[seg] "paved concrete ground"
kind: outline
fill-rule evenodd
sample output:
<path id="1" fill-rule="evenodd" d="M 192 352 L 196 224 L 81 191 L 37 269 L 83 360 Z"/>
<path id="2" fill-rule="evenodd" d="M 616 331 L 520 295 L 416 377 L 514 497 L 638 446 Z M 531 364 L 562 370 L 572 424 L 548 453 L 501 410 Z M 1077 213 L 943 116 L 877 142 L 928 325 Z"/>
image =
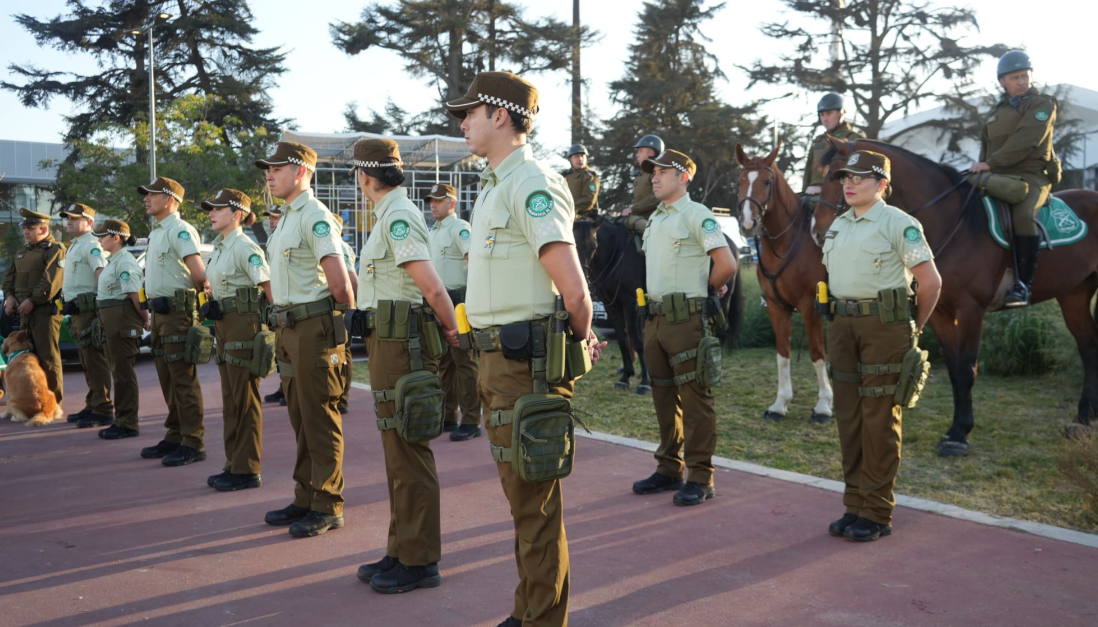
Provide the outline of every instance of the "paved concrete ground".
<path id="1" fill-rule="evenodd" d="M 396 596 L 377 595 L 353 576 L 358 565 L 382 557 L 389 518 L 382 455 L 368 393 L 355 389 L 346 422 L 346 528 L 312 539 L 296 539 L 262 522 L 264 512 L 291 502 L 293 438 L 284 408 L 266 404 L 262 489 L 220 494 L 205 486 L 206 476 L 220 471 L 222 451 L 219 382 L 214 366 L 202 367 L 209 460 L 177 469 L 139 458 L 138 450 L 160 440 L 165 412 L 151 360 L 140 361 L 143 417 L 140 437 L 111 443 L 63 422 L 36 429 L 4 421 L 0 431 L 0 626 L 185 626 L 394 625 L 494 626 L 510 612 L 515 578 L 511 521 L 484 438 L 457 444 L 442 437 L 433 444 L 442 485 L 443 586 Z M 620 625 L 1098 625 L 1098 550 L 901 508 L 895 516 L 896 535 L 865 546 L 827 536 L 826 524 L 842 513 L 839 497 L 831 492 L 738 472 L 717 471 L 718 498 L 696 509 L 674 507 L 669 494 L 638 498 L 630 492 L 630 483 L 651 473 L 654 464 L 648 452 L 582 439 L 577 469 L 564 485 L 572 565 L 571 626 Z M 79 410 L 82 373 L 66 372 L 67 411 Z M 268 393 L 277 384 L 272 378 L 261 386 Z"/>

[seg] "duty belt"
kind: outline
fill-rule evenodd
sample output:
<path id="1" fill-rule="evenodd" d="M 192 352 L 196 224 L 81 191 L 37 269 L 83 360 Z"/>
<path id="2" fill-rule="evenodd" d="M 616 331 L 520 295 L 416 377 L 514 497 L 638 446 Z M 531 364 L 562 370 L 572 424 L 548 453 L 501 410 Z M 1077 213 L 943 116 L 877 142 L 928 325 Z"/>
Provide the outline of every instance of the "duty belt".
<path id="1" fill-rule="evenodd" d="M 229 313 L 235 311 L 237 308 L 237 298 L 225 298 L 223 299 L 218 299 L 217 301 L 219 306 L 222 313 Z"/>
<path id="2" fill-rule="evenodd" d="M 687 298 L 687 304 L 688 312 L 692 314 L 695 313 L 703 313 L 705 309 L 706 298 Z M 647 312 L 650 316 L 664 315 L 664 302 L 649 301 L 646 306 Z"/>
<path id="3" fill-rule="evenodd" d="M 97 301 L 98 308 L 102 309 L 105 308 L 109 308 L 121 306 L 132 302 L 131 299 L 102 299 Z"/>
<path id="4" fill-rule="evenodd" d="M 833 315 L 852 317 L 859 317 L 879 314 L 879 303 L 875 300 L 837 300 L 829 303 L 830 311 Z"/>
<path id="5" fill-rule="evenodd" d="M 271 321 L 274 326 L 283 326 L 292 327 L 294 323 L 331 312 L 345 310 L 348 305 L 341 303 L 333 303 L 332 298 L 325 298 L 313 302 L 297 305 L 280 306 L 276 305 L 271 310 Z M 274 322 L 274 316 L 284 316 L 287 320 L 286 324 L 279 324 Z"/>
<path id="6" fill-rule="evenodd" d="M 473 347 L 482 352 L 491 352 L 501 350 L 500 337 L 500 326 L 494 326 L 481 329 L 473 329 L 470 334 Z M 541 324 L 545 326 L 549 325 L 550 318 L 546 317 L 533 320 L 531 324 Z"/>

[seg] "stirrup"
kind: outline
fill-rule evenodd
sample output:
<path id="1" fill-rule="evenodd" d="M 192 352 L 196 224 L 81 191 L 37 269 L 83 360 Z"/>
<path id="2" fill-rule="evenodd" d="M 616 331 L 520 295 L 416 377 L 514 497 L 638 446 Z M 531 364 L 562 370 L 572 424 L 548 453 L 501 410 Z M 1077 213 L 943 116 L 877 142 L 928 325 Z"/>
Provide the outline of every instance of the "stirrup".
<path id="1" fill-rule="evenodd" d="M 1031 295 L 1030 288 L 1023 283 L 1016 282 L 1006 294 L 1004 298 L 1004 308 L 1013 308 L 1030 306 Z"/>

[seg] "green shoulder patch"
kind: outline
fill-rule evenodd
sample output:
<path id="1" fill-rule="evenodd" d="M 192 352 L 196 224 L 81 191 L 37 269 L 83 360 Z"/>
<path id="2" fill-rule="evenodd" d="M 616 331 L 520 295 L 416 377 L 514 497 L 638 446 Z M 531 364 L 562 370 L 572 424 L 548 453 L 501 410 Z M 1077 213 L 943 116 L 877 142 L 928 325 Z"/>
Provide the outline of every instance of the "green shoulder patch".
<path id="1" fill-rule="evenodd" d="M 537 218 L 543 217 L 551 213 L 554 207 L 554 201 L 548 192 L 544 190 L 539 190 L 529 194 L 525 202 L 525 209 L 528 215 Z"/>
<path id="2" fill-rule="evenodd" d="M 1041 109 L 1035 112 L 1036 119 L 1043 122 L 1049 120 L 1050 116 L 1050 112 L 1045 110 Z"/>
<path id="3" fill-rule="evenodd" d="M 459 235 L 460 239 L 464 240 L 468 240 L 470 237 L 470 231 L 467 229 L 462 229 L 459 233 Z"/>
<path id="4" fill-rule="evenodd" d="M 331 231 L 331 227 L 326 221 L 322 220 L 315 223 L 312 227 L 312 231 L 315 237 L 327 237 Z"/>
<path id="5" fill-rule="evenodd" d="M 714 219 L 710 218 L 707 218 L 703 221 L 702 226 L 703 230 L 708 233 L 712 233 L 718 230 L 718 225 Z"/>
<path id="6" fill-rule="evenodd" d="M 918 228 L 913 226 L 908 226 L 910 227 L 905 228 L 903 235 L 904 235 L 905 240 L 913 244 L 918 243 L 921 239 L 921 235 Z"/>
<path id="7" fill-rule="evenodd" d="M 405 220 L 399 219 L 394 221 L 390 224 L 389 233 L 390 237 L 395 240 L 403 240 L 407 238 L 410 232 L 409 224 Z"/>
<path id="8" fill-rule="evenodd" d="M 62 258 L 58 260 L 58 267 L 60 268 L 64 268 L 65 266 L 65 258 Z"/>
<path id="9" fill-rule="evenodd" d="M 127 271 L 122 271 L 119 276 L 120 280 L 125 282 L 130 280 L 130 273 Z"/>
<path id="10" fill-rule="evenodd" d="M 100 248 L 92 248 L 90 251 L 91 256 L 97 257 L 101 257 L 102 252 Z"/>
<path id="11" fill-rule="evenodd" d="M 258 254 L 253 253 L 249 258 L 249 263 L 251 266 L 258 267 L 262 266 L 263 262 L 262 257 Z"/>
<path id="12" fill-rule="evenodd" d="M 185 231 L 180 231 L 178 234 L 178 239 L 185 242 L 191 240 L 190 232 Z"/>
<path id="13" fill-rule="evenodd" d="M 591 182 L 589 185 L 589 189 L 593 192 L 596 191 L 597 187 L 596 183 L 595 182 Z"/>

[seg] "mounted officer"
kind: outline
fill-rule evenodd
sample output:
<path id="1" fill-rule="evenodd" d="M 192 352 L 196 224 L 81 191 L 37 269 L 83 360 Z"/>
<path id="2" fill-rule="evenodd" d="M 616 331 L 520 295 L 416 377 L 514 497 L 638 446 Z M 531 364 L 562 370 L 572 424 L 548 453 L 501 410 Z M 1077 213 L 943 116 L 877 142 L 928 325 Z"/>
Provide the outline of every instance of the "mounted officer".
<path id="1" fill-rule="evenodd" d="M 1053 135 L 1058 109 L 1056 101 L 1031 85 L 1032 67 L 1028 54 L 1017 50 L 1006 53 L 999 61 L 997 70 L 999 82 L 1004 91 L 985 124 L 981 141 L 980 161 L 969 168 L 971 173 L 990 172 L 1018 177 L 1028 183 L 1028 193 L 1022 201 L 1012 205 L 1012 219 L 1014 234 L 1013 248 L 1017 270 L 1013 285 L 1005 297 L 1004 307 L 1028 306 L 1031 296 L 1030 289 L 1035 268 L 1039 242 L 1035 218 L 1038 209 L 1048 202 L 1052 184 L 1060 179 L 1059 162 L 1053 151 Z"/>
<path id="2" fill-rule="evenodd" d="M 826 93 L 817 104 L 818 122 L 825 128 L 824 132 L 816 136 L 809 151 L 803 179 L 803 193 L 807 196 L 811 196 L 813 205 L 820 194 L 826 168 L 820 161 L 829 149 L 829 145 L 826 140 L 828 135 L 841 140 L 852 141 L 865 138 L 864 134 L 854 128 L 843 118 L 846 112 L 844 97 L 836 93 Z"/>
<path id="3" fill-rule="evenodd" d="M 576 210 L 576 219 L 592 219 L 598 214 L 598 197 L 600 182 L 598 175 L 591 171 L 588 166 L 589 153 L 583 144 L 574 144 L 568 150 L 567 157 L 572 167 L 571 169 L 562 173 L 572 196 Z"/>
<path id="4" fill-rule="evenodd" d="M 665 145 L 662 139 L 657 135 L 649 134 L 644 136 L 634 145 L 636 166 L 634 170 L 634 195 L 633 205 L 622 211 L 622 216 L 635 216 L 647 220 L 660 204 L 652 190 L 651 175 L 643 170 L 641 166 L 647 160 L 664 152 Z M 643 225 L 639 225 L 634 221 L 626 220 L 624 225 L 639 234 L 643 232 Z"/>

